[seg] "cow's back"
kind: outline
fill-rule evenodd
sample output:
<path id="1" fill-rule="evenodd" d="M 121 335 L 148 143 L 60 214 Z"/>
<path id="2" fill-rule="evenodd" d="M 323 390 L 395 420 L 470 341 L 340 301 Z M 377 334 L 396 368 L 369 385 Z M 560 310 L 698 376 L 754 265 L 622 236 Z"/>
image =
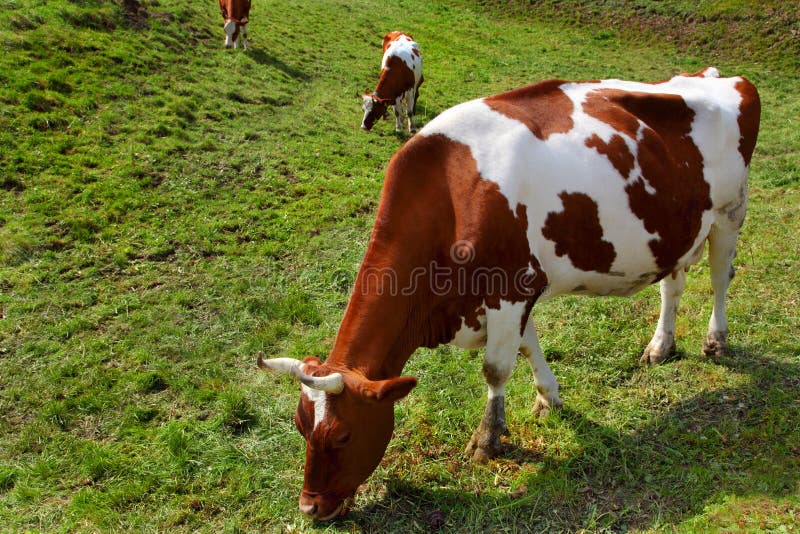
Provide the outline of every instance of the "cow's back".
<path id="1" fill-rule="evenodd" d="M 680 76 L 656 85 L 615 80 L 584 83 L 551 81 L 453 107 L 426 125 L 419 136 L 444 135 L 454 144 L 467 146 L 482 179 L 496 183 L 512 211 L 526 218 L 528 244 L 549 279 L 549 293 L 630 294 L 695 260 L 715 219 L 726 206 L 744 203 L 747 170 L 758 126 L 758 99 L 754 87 L 742 78 Z"/>
<path id="2" fill-rule="evenodd" d="M 233 20 L 240 23 L 247 23 L 249 19 L 249 13 L 251 4 L 251 0 L 220 0 L 219 3 L 222 15 L 225 20 Z"/>
<path id="3" fill-rule="evenodd" d="M 411 88 L 418 86 L 422 77 L 422 57 L 419 49 L 419 45 L 408 36 L 401 33 L 392 40 L 384 44 L 384 52 L 381 67 L 382 71 L 381 78 L 388 76 L 394 76 L 394 74 L 389 74 L 393 69 L 396 71 L 408 69 L 409 73 L 404 73 L 399 76 L 409 80 L 403 83 Z"/>

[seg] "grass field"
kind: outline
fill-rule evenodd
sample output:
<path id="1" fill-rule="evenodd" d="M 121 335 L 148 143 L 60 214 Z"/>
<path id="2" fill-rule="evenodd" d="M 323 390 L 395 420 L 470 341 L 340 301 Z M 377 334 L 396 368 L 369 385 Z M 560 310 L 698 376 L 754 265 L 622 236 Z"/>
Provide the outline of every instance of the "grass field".
<path id="1" fill-rule="evenodd" d="M 800 96 L 798 4 L 787 2 L 661 0 L 652 10 L 633 3 L 591 1 L 512 3 L 455 1 L 299 0 L 253 3 L 249 51 L 226 50 L 216 3 L 184 0 L 0 0 L 0 437 L 0 531 L 246 531 L 395 532 L 430 531 L 429 514 L 440 511 L 444 531 L 797 531 L 800 520 L 800 212 Z M 483 466 L 460 457 L 486 403 L 480 356 L 450 347 L 417 351 L 405 369 L 421 383 L 396 409 L 397 429 L 383 462 L 358 495 L 352 514 L 331 524 L 314 524 L 297 511 L 305 444 L 291 420 L 299 389 L 289 378 L 256 373 L 255 353 L 295 357 L 328 354 L 369 234 L 387 160 L 404 142 L 385 121 L 369 134 L 360 131 L 360 106 L 354 94 L 377 81 L 382 33 L 402 27 L 420 42 L 426 63 L 419 109 L 422 124 L 455 103 L 548 78 L 657 80 L 713 64 L 725 74 L 744 74 L 760 88 L 763 107 L 761 133 L 752 165 L 749 208 L 729 297 L 731 355 L 711 362 L 700 351 L 712 303 L 706 261 L 690 273 L 677 324 L 679 356 L 663 365 L 644 369 L 637 361 L 659 317 L 656 286 L 631 299 L 561 298 L 534 308 L 543 344 L 566 405 L 543 422 L 530 414 L 535 394 L 528 365 L 520 365 L 509 385 L 507 405 L 510 434 L 505 455 Z M 664 21 L 691 19 L 677 37 Z M 742 36 L 732 42 L 718 27 Z M 608 26 L 616 13 L 626 23 Z"/>

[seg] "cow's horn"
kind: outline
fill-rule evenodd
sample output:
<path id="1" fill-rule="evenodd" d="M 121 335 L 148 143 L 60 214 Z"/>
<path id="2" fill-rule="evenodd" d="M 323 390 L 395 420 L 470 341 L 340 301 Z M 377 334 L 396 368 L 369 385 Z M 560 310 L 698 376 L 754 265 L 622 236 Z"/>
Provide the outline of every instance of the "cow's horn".
<path id="1" fill-rule="evenodd" d="M 335 394 L 341 393 L 344 388 L 343 379 L 341 373 L 333 373 L 329 375 L 321 377 L 312 376 L 305 373 L 306 364 L 299 360 L 291 358 L 276 358 L 264 360 L 263 353 L 259 350 L 257 363 L 260 368 L 264 369 L 277 371 L 289 374 L 298 378 L 300 382 L 311 388 Z"/>

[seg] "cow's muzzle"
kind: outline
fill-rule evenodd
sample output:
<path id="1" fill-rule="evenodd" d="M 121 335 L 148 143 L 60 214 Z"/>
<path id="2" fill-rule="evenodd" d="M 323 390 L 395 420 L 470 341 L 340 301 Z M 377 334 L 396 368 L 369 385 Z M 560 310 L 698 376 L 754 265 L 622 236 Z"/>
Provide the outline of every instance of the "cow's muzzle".
<path id="1" fill-rule="evenodd" d="M 299 510 L 318 521 L 328 521 L 340 516 L 344 515 L 348 512 L 353 499 L 352 497 L 341 499 L 330 500 L 326 499 L 321 495 L 310 495 L 302 491 L 299 500 Z"/>

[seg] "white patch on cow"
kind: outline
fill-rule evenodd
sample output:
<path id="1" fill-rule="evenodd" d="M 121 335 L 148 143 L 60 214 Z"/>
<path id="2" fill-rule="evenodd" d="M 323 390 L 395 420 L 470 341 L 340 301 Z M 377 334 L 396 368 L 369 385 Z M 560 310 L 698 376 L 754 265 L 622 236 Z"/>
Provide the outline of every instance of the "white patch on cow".
<path id="1" fill-rule="evenodd" d="M 302 391 L 313 405 L 314 407 L 314 430 L 324 419 L 327 406 L 327 392 L 311 388 L 302 383 L 301 385 Z"/>
<path id="2" fill-rule="evenodd" d="M 371 111 L 374 105 L 374 101 L 371 95 L 362 95 L 362 109 L 367 115 Z"/>
<path id="3" fill-rule="evenodd" d="M 507 198 L 513 212 L 520 203 L 527 211 L 529 245 L 548 277 L 550 286 L 545 299 L 581 288 L 581 293 L 603 295 L 627 295 L 635 292 L 651 282 L 645 275 L 659 271 L 648 243 L 659 235 L 646 231 L 642 222 L 631 210 L 625 187 L 633 180 L 643 180 L 647 191 L 655 192 L 642 176 L 637 162 L 626 181 L 606 157 L 584 143 L 593 134 L 608 143 L 613 135 L 621 135 L 634 157 L 638 156 L 637 141 L 584 112 L 581 106 L 590 91 L 608 89 L 681 95 L 695 114 L 691 137 L 703 156 L 706 180 L 710 183 L 712 204 L 720 207 L 741 196 L 741 184 L 747 173 L 738 149 L 738 106 L 742 98 L 734 86 L 741 78 L 678 77 L 659 84 L 650 84 L 613 80 L 588 83 L 567 83 L 560 87 L 573 103 L 573 127 L 569 132 L 552 134 L 545 140 L 538 139 L 524 124 L 493 110 L 480 99 L 450 108 L 426 125 L 419 135 L 441 134 L 469 147 L 482 177 L 498 184 L 500 192 Z M 563 191 L 584 193 L 596 201 L 604 239 L 614 246 L 616 256 L 608 274 L 576 269 L 568 256 L 556 256 L 554 243 L 543 236 L 541 230 L 549 213 L 564 209 L 559 195 Z M 679 262 L 678 268 L 684 266 L 708 234 L 715 215 L 710 211 L 703 215 L 697 240 Z M 644 126 L 641 122 L 637 137 L 643 134 Z"/>
<path id="4" fill-rule="evenodd" d="M 469 350 L 473 350 L 485 346 L 487 337 L 486 332 L 486 316 L 482 305 L 476 312 L 478 321 L 480 325 L 478 329 L 474 329 L 466 325 L 466 320 L 463 316 L 461 319 L 461 326 L 454 336 L 450 343 L 458 347 Z"/>

